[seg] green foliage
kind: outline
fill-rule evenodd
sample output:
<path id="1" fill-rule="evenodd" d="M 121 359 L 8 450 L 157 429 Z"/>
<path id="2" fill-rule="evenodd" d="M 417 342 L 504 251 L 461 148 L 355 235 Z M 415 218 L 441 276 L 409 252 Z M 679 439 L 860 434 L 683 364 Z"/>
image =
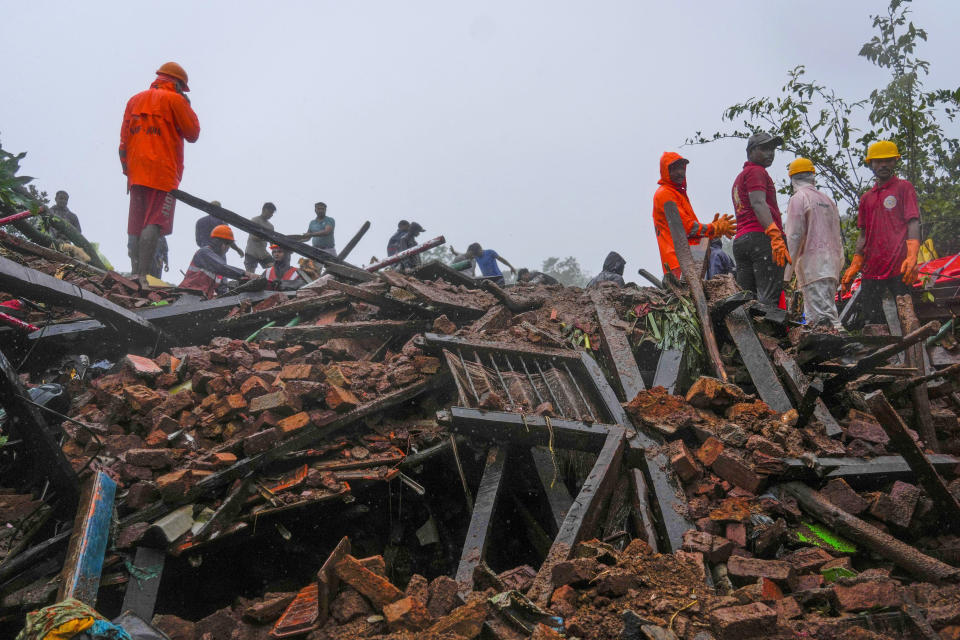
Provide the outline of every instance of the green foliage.
<path id="1" fill-rule="evenodd" d="M 434 261 L 438 261 L 444 264 L 448 265 L 452 264 L 454 255 L 448 246 L 442 245 L 427 250 L 420 254 L 421 258 L 421 264 L 427 264 Z"/>
<path id="2" fill-rule="evenodd" d="M 544 260 L 540 270 L 544 273 L 554 277 L 561 283 L 566 286 L 585 287 L 591 278 L 590 274 L 584 271 L 579 264 L 578 260 L 573 255 L 562 259 L 557 257 L 551 257 Z"/>
<path id="3" fill-rule="evenodd" d="M 8 215 L 27 209 L 36 210 L 39 205 L 29 195 L 26 185 L 34 179 L 28 176 L 16 176 L 20 169 L 20 162 L 26 155 L 25 151 L 15 155 L 0 147 L 0 211 Z"/>
<path id="4" fill-rule="evenodd" d="M 928 35 L 909 20 L 908 0 L 891 0 L 886 15 L 871 16 L 877 34 L 861 48 L 859 55 L 875 65 L 891 72 L 888 84 L 871 92 L 868 98 L 852 100 L 838 95 L 835 91 L 805 77 L 806 69 L 801 65 L 788 71 L 788 79 L 778 96 L 753 98 L 725 109 L 722 119 L 734 124 L 733 129 L 705 136 L 699 131 L 686 143 L 700 144 L 728 138 L 745 138 L 759 130 L 772 130 L 783 136 L 786 159 L 808 157 L 817 168 L 819 186 L 829 192 L 846 212 L 842 225 L 849 256 L 856 238 L 855 215 L 861 194 L 871 186 L 872 174 L 862 161 L 869 143 L 879 139 L 891 139 L 897 143 L 903 157 L 899 173 L 915 185 L 921 209 L 924 235 L 933 238 L 940 254 L 960 251 L 960 235 L 954 231 L 960 220 L 960 141 L 945 134 L 944 123 L 953 123 L 960 106 L 960 89 L 925 90 L 921 79 L 929 73 L 930 63 L 916 57 L 917 47 Z M 780 192 L 789 193 L 789 183 L 781 181 Z"/>

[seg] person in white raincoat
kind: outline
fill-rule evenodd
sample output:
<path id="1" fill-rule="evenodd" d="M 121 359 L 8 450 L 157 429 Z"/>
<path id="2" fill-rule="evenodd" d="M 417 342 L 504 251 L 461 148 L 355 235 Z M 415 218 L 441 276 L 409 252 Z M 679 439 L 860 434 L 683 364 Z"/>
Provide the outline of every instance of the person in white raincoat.
<path id="1" fill-rule="evenodd" d="M 840 272 L 844 263 L 844 256 L 839 213 L 835 201 L 817 189 L 815 183 L 815 169 L 811 161 L 805 158 L 799 158 L 790 163 L 788 169 L 793 191 L 786 213 L 785 232 L 788 248 L 803 296 L 805 318 L 807 325 L 828 324 L 841 329 L 835 300 Z"/>

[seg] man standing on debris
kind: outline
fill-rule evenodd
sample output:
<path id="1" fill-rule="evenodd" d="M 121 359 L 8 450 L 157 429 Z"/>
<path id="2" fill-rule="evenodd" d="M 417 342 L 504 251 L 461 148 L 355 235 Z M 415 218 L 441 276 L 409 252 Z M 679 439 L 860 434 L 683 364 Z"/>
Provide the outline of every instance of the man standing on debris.
<path id="1" fill-rule="evenodd" d="M 208 246 L 200 248 L 195 254 L 179 287 L 199 291 L 208 299 L 214 298 L 217 293 L 223 278 L 244 279 L 257 278 L 256 274 L 227 265 L 225 256 L 228 249 L 235 240 L 232 230 L 226 225 L 219 225 L 212 230 Z"/>
<path id="2" fill-rule="evenodd" d="M 130 202 L 128 218 L 128 248 L 134 273 L 142 280 L 151 268 L 159 236 L 172 234 L 175 198 L 168 192 L 178 187 L 183 173 L 183 141 L 194 142 L 198 139 L 200 131 L 199 121 L 185 93 L 189 91 L 187 73 L 178 63 L 167 62 L 158 69 L 156 78 L 148 90 L 136 94 L 127 103 L 122 124 L 119 154 L 123 172 L 126 176 Z"/>
<path id="3" fill-rule="evenodd" d="M 399 236 L 395 246 L 396 250 L 392 255 L 417 246 L 418 242 L 416 238 L 425 230 L 418 222 L 408 223 L 405 233 L 404 231 L 401 235 L 398 224 L 398 232 L 393 237 Z M 407 257 L 398 264 L 402 270 L 411 271 L 420 266 L 421 262 L 420 255 Z M 402 224 L 407 221 L 401 221 Z"/>
<path id="4" fill-rule="evenodd" d="M 659 187 L 655 193 L 653 205 L 653 217 L 662 266 L 665 273 L 669 271 L 679 278 L 681 274 L 664 208 L 667 202 L 673 201 L 677 206 L 681 221 L 687 236 L 688 245 L 697 245 L 703 237 L 718 239 L 723 236 L 732 237 L 736 230 L 736 223 L 731 215 L 717 213 L 710 224 L 703 224 L 699 222 L 694 212 L 686 191 L 686 167 L 689 161 L 675 152 L 664 152 L 660 160 L 660 174 Z"/>
<path id="5" fill-rule="evenodd" d="M 585 288 L 590 289 L 598 286 L 602 282 L 612 282 L 620 286 L 624 286 L 623 272 L 625 265 L 625 259 L 617 252 L 611 251 L 605 258 L 601 272 L 599 273 L 590 280 Z"/>
<path id="6" fill-rule="evenodd" d="M 842 280 L 843 292 L 848 291 L 858 272 L 861 272 L 861 297 L 867 323 L 882 322 L 882 299 L 887 291 L 894 296 L 908 293 L 918 276 L 917 262 L 920 245 L 920 216 L 915 189 L 911 183 L 896 176 L 895 172 L 900 155 L 896 143 L 883 140 L 870 144 L 865 161 L 875 176 L 876 184 L 860 198 L 857 225 L 861 232 L 856 244 L 855 254 Z"/>
<path id="7" fill-rule="evenodd" d="M 793 192 L 787 208 L 785 227 L 787 243 L 803 298 L 805 320 L 808 326 L 824 324 L 841 329 L 835 300 L 839 275 L 844 261 L 839 212 L 836 203 L 815 186 L 815 167 L 809 159 L 799 158 L 790 163 L 788 170 Z"/>
<path id="8" fill-rule="evenodd" d="M 78 232 L 82 232 L 80 223 L 77 215 L 70 210 L 67 205 L 69 198 L 69 194 L 65 191 L 61 190 L 56 192 L 55 197 L 55 205 L 48 209 L 49 213 L 60 218 L 74 227 Z"/>
<path id="9" fill-rule="evenodd" d="M 214 228 L 222 223 L 219 219 L 209 214 L 208 214 L 197 220 L 195 227 L 195 242 L 198 247 L 203 247 L 208 245 L 210 238 L 210 234 Z M 244 253 L 234 242 L 229 246 L 243 259 Z M 217 207 L 222 207 L 221 203 L 217 200 L 213 200 L 209 203 Z"/>
<path id="10" fill-rule="evenodd" d="M 306 284 L 306 280 L 296 267 L 291 266 L 291 254 L 284 248 L 276 244 L 271 244 L 270 248 L 273 260 L 272 265 L 266 270 L 265 275 L 266 279 L 270 282 L 272 287 L 281 290 L 292 290 L 297 289 Z"/>
<path id="11" fill-rule="evenodd" d="M 735 180 L 732 191 L 732 199 L 736 215 L 737 231 L 733 246 L 734 258 L 737 264 L 737 282 L 742 289 L 754 292 L 759 302 L 774 306 L 779 304 L 785 266 L 791 259 L 784 240 L 781 216 L 776 199 L 776 187 L 765 169 L 772 165 L 777 147 L 783 143 L 783 138 L 762 131 L 749 137 L 747 145 L 748 160 Z"/>
<path id="12" fill-rule="evenodd" d="M 410 223 L 406 220 L 399 220 L 397 231 L 389 238 L 387 246 L 387 257 L 392 256 L 401 251 L 401 245 L 403 240 L 410 228 Z"/>
<path id="13" fill-rule="evenodd" d="M 320 250 L 333 256 L 336 256 L 334 233 L 335 227 L 335 220 L 326 215 L 327 205 L 321 201 L 315 204 L 315 210 L 316 218 L 309 223 L 308 232 L 302 237 L 305 239 L 312 238 L 312 245 Z"/>
<path id="14" fill-rule="evenodd" d="M 492 279 L 497 284 L 502 286 L 505 282 L 504 277 L 497 263 L 497 260 L 510 268 L 512 273 L 516 275 L 517 271 L 507 260 L 499 255 L 495 250 L 489 249 L 484 250 L 479 243 L 472 243 L 467 250 L 467 254 L 476 261 L 476 265 L 480 268 L 481 276 Z"/>
<path id="15" fill-rule="evenodd" d="M 273 262 L 271 254 L 267 252 L 267 240 L 249 233 L 244 253 L 244 266 L 247 271 L 253 272 L 259 267 L 268 268 Z M 274 226 L 269 222 L 276 210 L 276 206 L 271 202 L 265 202 L 262 206 L 261 215 L 250 218 L 251 222 L 270 231 L 274 231 Z"/>

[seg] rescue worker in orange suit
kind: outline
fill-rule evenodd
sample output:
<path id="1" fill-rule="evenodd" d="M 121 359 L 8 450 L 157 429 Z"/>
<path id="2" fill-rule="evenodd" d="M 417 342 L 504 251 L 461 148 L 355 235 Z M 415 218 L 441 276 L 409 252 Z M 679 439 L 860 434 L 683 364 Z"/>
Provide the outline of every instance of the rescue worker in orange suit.
<path id="1" fill-rule="evenodd" d="M 185 289 L 190 289 L 200 292 L 209 300 L 225 289 L 222 285 L 223 278 L 242 279 L 250 279 L 257 278 L 256 274 L 228 265 L 225 258 L 227 251 L 235 240 L 232 230 L 226 225 L 219 225 L 212 230 L 208 245 L 200 248 L 195 254 L 179 287 Z"/>
<path id="2" fill-rule="evenodd" d="M 883 140 L 870 144 L 865 161 L 875 176 L 875 185 L 861 197 L 857 220 L 860 231 L 853 258 L 841 281 L 843 293 L 847 292 L 859 272 L 861 276 L 861 298 L 866 323 L 883 323 L 882 302 L 885 293 L 896 295 L 907 294 L 918 277 L 918 254 L 920 246 L 920 215 L 915 189 L 911 183 L 896 176 L 896 168 L 900 155 L 895 142 Z"/>
<path id="3" fill-rule="evenodd" d="M 147 90 L 134 95 L 127 103 L 122 124 L 119 154 L 123 172 L 126 176 L 130 202 L 128 217 L 128 249 L 134 274 L 143 282 L 150 271 L 159 237 L 172 233 L 175 200 L 169 192 L 179 186 L 183 172 L 183 140 L 193 143 L 198 139 L 200 131 L 199 121 L 185 94 L 189 90 L 187 73 L 178 63 L 167 62 L 158 69 L 156 78 Z"/>
<path id="4" fill-rule="evenodd" d="M 736 178 L 732 190 L 732 198 L 738 228 L 733 244 L 733 252 L 737 267 L 737 282 L 741 289 L 753 292 L 760 303 L 775 306 L 779 305 L 783 284 L 783 277 L 786 264 L 791 261 L 784 237 L 781 216 L 777 203 L 775 186 L 766 169 L 772 165 L 777 147 L 783 143 L 783 138 L 764 132 L 751 135 L 747 144 L 747 161 Z"/>
<path id="5" fill-rule="evenodd" d="M 291 255 L 287 250 L 276 244 L 271 244 L 270 248 L 274 263 L 263 273 L 273 289 L 282 290 L 297 290 L 308 282 L 296 267 L 291 266 Z"/>
<path id="6" fill-rule="evenodd" d="M 703 224 L 698 221 L 687 194 L 686 175 L 686 168 L 689 161 L 675 152 L 664 152 L 660 160 L 660 174 L 659 187 L 655 193 L 653 205 L 653 219 L 664 273 L 670 272 L 679 279 L 681 274 L 664 208 L 666 203 L 670 201 L 676 203 L 689 245 L 697 245 L 702 238 L 718 239 L 723 236 L 732 237 L 736 230 L 736 223 L 731 215 L 717 213 L 711 223 Z"/>

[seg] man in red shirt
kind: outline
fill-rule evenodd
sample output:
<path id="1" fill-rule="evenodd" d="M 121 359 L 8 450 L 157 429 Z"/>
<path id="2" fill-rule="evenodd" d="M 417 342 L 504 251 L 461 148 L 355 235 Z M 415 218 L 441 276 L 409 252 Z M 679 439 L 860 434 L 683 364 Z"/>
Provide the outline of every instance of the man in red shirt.
<path id="1" fill-rule="evenodd" d="M 748 160 L 735 180 L 732 191 L 732 197 L 736 218 L 737 233 L 733 243 L 733 251 L 737 266 L 737 282 L 742 289 L 754 292 L 759 302 L 774 306 L 779 304 L 785 265 L 791 260 L 784 240 L 781 216 L 776 199 L 776 187 L 765 169 L 772 165 L 776 148 L 784 142 L 781 137 L 762 132 L 753 135 L 748 139 L 747 148 Z"/>
<path id="2" fill-rule="evenodd" d="M 187 73 L 178 63 L 167 62 L 158 69 L 156 78 L 148 90 L 135 94 L 127 103 L 122 124 L 119 154 L 130 197 L 128 220 L 128 249 L 133 270 L 143 283 L 150 270 L 160 237 L 172 233 L 175 200 L 169 192 L 178 187 L 182 177 L 184 139 L 192 143 L 197 140 L 200 132 L 199 121 L 185 94 L 189 90 Z"/>
<path id="3" fill-rule="evenodd" d="M 885 140 L 871 143 L 865 161 L 875 176 L 876 184 L 860 198 L 857 225 L 861 232 L 856 244 L 855 254 L 842 279 L 842 289 L 846 293 L 859 271 L 861 275 L 861 299 L 866 323 L 883 322 L 882 299 L 887 292 L 895 296 L 907 293 L 918 277 L 917 257 L 920 245 L 920 217 L 915 189 L 909 181 L 898 178 L 895 173 L 900 154 L 895 143 Z"/>

